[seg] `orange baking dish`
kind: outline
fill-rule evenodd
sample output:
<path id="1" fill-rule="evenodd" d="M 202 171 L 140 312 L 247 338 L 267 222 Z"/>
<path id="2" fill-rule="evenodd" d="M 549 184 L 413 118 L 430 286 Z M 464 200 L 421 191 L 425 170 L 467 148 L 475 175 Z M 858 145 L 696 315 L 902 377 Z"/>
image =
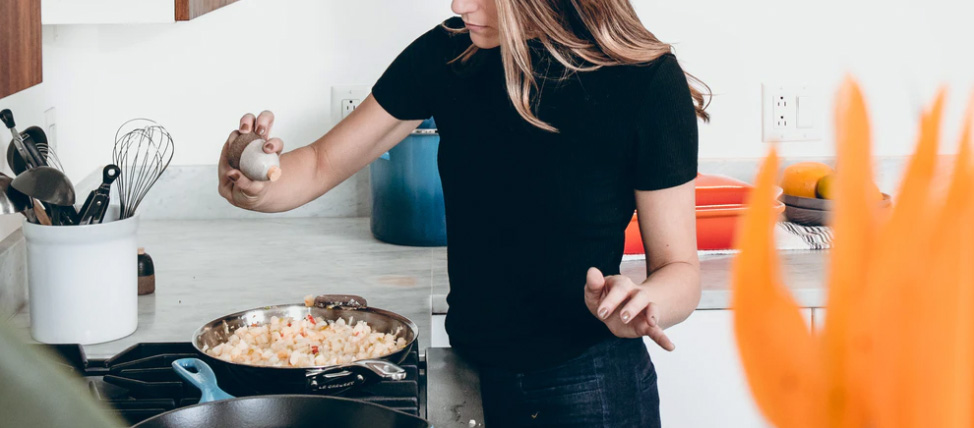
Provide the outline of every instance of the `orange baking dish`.
<path id="1" fill-rule="evenodd" d="M 713 250 L 732 249 L 738 220 L 746 209 L 746 205 L 739 204 L 720 205 L 701 207 L 696 208 L 696 229 L 698 250 Z M 625 231 L 625 241 L 624 254 L 643 254 L 644 250 L 638 223 L 637 215 L 634 213 L 629 225 Z M 775 207 L 777 213 L 783 213 L 785 206 L 779 200 Z"/>
<path id="2" fill-rule="evenodd" d="M 745 190 L 740 203 L 716 204 L 703 206 L 698 203 L 696 210 L 696 229 L 698 250 L 716 250 L 733 249 L 735 233 L 738 221 L 746 209 L 745 201 L 747 194 Z M 625 239 L 624 254 L 643 254 L 644 250 L 638 223 L 637 214 L 634 213 L 625 232 Z M 720 200 L 733 200 L 741 194 L 739 190 L 721 194 L 711 193 L 707 196 L 712 198 L 705 201 Z M 775 209 L 778 214 L 784 213 L 785 205 L 775 198 Z M 750 190 L 750 186 L 743 182 L 744 186 L 731 186 L 723 188 L 742 188 L 746 185 Z M 705 186 L 715 183 L 704 179 Z M 780 187 L 777 191 L 779 197 L 781 193 Z M 697 176 L 699 181 L 701 176 Z M 698 188 L 698 198 L 700 193 Z"/>
<path id="3" fill-rule="evenodd" d="M 753 186 L 745 182 L 733 178 L 720 175 L 698 174 L 695 180 L 695 186 L 696 206 L 703 206 L 744 204 L 749 193 Z"/>

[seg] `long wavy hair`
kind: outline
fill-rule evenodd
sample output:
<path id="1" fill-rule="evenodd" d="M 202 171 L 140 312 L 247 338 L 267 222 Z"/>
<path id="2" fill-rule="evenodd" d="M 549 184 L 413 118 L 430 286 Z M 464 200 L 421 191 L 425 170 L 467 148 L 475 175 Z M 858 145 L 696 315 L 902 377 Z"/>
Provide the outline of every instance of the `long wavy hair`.
<path id="1" fill-rule="evenodd" d="M 629 0 L 495 0 L 498 17 L 500 40 L 500 51 L 506 78 L 507 91 L 515 108 L 524 119 L 536 127 L 557 133 L 556 128 L 538 118 L 533 108 L 540 100 L 534 95 L 538 90 L 538 79 L 549 77 L 535 74 L 532 62 L 530 40 L 537 40 L 569 73 L 592 71 L 607 66 L 646 64 L 672 51 L 672 46 L 662 42 L 641 23 Z M 707 111 L 711 96 L 709 87 L 691 74 L 686 73 L 697 116 L 704 121 L 710 120 Z M 472 45 L 452 62 L 466 63 L 478 52 L 476 45 Z M 467 29 L 454 29 L 443 26 L 453 33 L 466 33 Z"/>

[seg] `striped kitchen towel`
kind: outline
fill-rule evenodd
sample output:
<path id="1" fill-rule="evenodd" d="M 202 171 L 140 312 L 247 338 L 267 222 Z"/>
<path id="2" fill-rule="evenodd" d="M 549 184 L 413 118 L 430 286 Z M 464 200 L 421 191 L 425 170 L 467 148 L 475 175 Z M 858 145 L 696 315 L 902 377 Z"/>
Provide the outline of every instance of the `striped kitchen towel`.
<path id="1" fill-rule="evenodd" d="M 826 250 L 832 248 L 833 232 L 829 227 L 821 226 L 805 226 L 789 222 L 780 222 L 776 224 L 775 237 L 775 245 L 778 250 Z M 729 249 L 722 250 L 702 250 L 698 252 L 702 256 L 719 256 L 731 254 L 736 254 L 739 250 Z M 646 255 L 640 254 L 627 254 L 623 256 L 623 261 L 644 260 Z"/>
<path id="2" fill-rule="evenodd" d="M 822 250 L 831 248 L 833 239 L 833 232 L 829 227 L 823 226 L 805 226 L 790 222 L 779 222 L 777 225 L 777 231 L 783 233 L 776 233 L 776 240 L 777 248 L 782 249 L 809 250 Z"/>

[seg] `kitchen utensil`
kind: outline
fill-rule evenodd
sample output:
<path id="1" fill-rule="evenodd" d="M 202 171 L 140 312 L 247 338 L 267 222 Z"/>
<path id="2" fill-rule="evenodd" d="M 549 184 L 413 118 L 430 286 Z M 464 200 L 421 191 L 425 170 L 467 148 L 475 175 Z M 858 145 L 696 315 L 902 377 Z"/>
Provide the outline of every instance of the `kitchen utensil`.
<path id="1" fill-rule="evenodd" d="M 122 219 L 133 216 L 142 200 L 171 162 L 174 151 L 173 139 L 165 128 L 148 119 L 134 119 L 124 123 L 117 132 L 113 152 L 114 163 L 122 170 L 116 182 L 122 211 Z M 131 131 L 121 132 L 128 127 L 135 127 Z"/>
<path id="2" fill-rule="evenodd" d="M 154 293 L 155 288 L 154 264 L 151 257 L 140 247 L 138 251 L 138 295 L 144 295 Z"/>
<path id="3" fill-rule="evenodd" d="M 4 174 L 0 172 L 0 215 L 22 213 L 30 207 L 30 201 L 28 197 L 10 186 L 12 179 Z"/>
<path id="4" fill-rule="evenodd" d="M 41 156 L 47 160 L 49 166 L 53 166 L 58 169 L 63 171 L 59 160 L 54 153 L 49 153 L 50 148 L 48 144 L 46 135 L 42 129 L 35 126 L 31 126 L 20 133 L 25 144 L 32 143 L 36 148 Z M 7 162 L 11 169 L 15 174 L 19 174 L 27 169 L 27 165 L 17 150 L 16 145 L 12 140 L 8 147 L 6 156 Z"/>
<path id="5" fill-rule="evenodd" d="M 308 307 L 303 304 L 292 304 L 262 307 L 239 312 L 221 317 L 206 324 L 196 331 L 192 340 L 193 345 L 210 365 L 228 368 L 244 381 L 258 386 L 258 390 L 270 393 L 286 393 L 297 390 L 318 394 L 335 394 L 350 388 L 357 387 L 385 379 L 399 380 L 405 378 L 406 372 L 396 364 L 401 363 L 415 344 L 418 333 L 417 325 L 407 318 L 389 311 L 368 307 L 365 299 L 357 296 L 324 295 L 316 298 L 314 307 Z M 306 367 L 300 368 L 259 366 L 240 363 L 233 363 L 209 356 L 205 351 L 227 341 L 238 328 L 256 323 L 269 323 L 272 317 L 300 319 L 312 315 L 327 320 L 350 319 L 366 321 L 375 331 L 393 334 L 404 339 L 408 344 L 401 350 L 377 359 L 361 360 L 342 365 Z"/>
<path id="6" fill-rule="evenodd" d="M 13 136 L 13 143 L 21 157 L 25 162 L 28 168 L 32 168 L 47 165 L 45 157 L 41 155 L 33 144 L 25 144 L 22 135 L 17 131 L 15 122 L 12 113 L 9 109 L 5 109 L 0 112 L 0 119 L 8 128 Z"/>
<path id="7" fill-rule="evenodd" d="M 345 398 L 304 395 L 269 395 L 234 398 L 219 388 L 213 370 L 203 361 L 193 358 L 173 360 L 172 366 L 179 376 L 202 391 L 200 404 L 170 411 L 148 419 L 134 426 L 140 428 L 250 427 L 254 428 L 271 427 L 362 428 L 430 428 L 429 423 L 417 417 L 374 404 Z"/>
<path id="8" fill-rule="evenodd" d="M 22 193 L 48 204 L 70 206 L 75 203 L 75 194 L 73 185 L 65 174 L 50 166 L 41 166 L 29 169 L 13 179 L 11 186 Z"/>
<path id="9" fill-rule="evenodd" d="M 112 205 L 104 223 L 77 227 L 47 227 L 29 223 L 22 225 L 25 240 L 30 322 L 30 333 L 35 340 L 45 343 L 69 343 L 92 344 L 114 340 L 130 335 L 138 326 L 137 267 L 137 240 L 138 216 L 124 220 L 108 221 L 117 219 L 120 207 Z"/>
<path id="10" fill-rule="evenodd" d="M 99 187 L 91 192 L 80 210 L 78 225 L 96 224 L 101 223 L 103 219 L 110 200 L 110 186 L 118 177 L 120 171 L 118 166 L 114 165 L 108 165 L 103 170 L 103 182 Z"/>
<path id="11" fill-rule="evenodd" d="M 741 204 L 732 205 L 718 205 L 696 208 L 696 234 L 698 250 L 719 250 L 734 249 L 735 233 L 739 219 L 747 209 L 747 205 Z M 634 214 L 625 232 L 625 239 L 624 254 L 641 254 L 645 252 L 636 214 Z M 785 211 L 786 207 L 783 203 L 776 201 L 775 212 L 779 214 Z"/>
<path id="12" fill-rule="evenodd" d="M 695 180 L 695 186 L 696 206 L 744 204 L 749 193 L 753 186 L 745 182 L 732 178 L 720 175 L 706 174 L 698 174 Z"/>
<path id="13" fill-rule="evenodd" d="M 49 144 L 46 135 L 42 129 L 35 126 L 33 126 L 26 129 L 24 132 L 30 140 L 37 148 L 40 153 L 44 156 L 48 166 L 51 166 L 63 172 L 64 170 L 56 151 Z"/>
<path id="14" fill-rule="evenodd" d="M 33 202 L 32 209 L 40 225 L 48 226 L 52 226 L 52 220 L 48 215 L 43 205 L 38 200 L 34 199 Z"/>

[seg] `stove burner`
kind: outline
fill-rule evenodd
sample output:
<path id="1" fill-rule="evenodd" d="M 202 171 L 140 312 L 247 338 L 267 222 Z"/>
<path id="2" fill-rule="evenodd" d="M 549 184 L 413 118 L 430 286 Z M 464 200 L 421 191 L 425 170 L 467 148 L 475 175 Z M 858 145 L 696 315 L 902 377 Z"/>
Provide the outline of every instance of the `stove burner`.
<path id="1" fill-rule="evenodd" d="M 182 358 L 199 358 L 198 354 L 190 343 L 186 342 L 168 343 L 145 343 L 137 344 L 108 359 L 87 359 L 80 345 L 44 345 L 63 358 L 61 364 L 67 371 L 84 378 L 93 396 L 113 409 L 132 425 L 157 414 L 177 408 L 197 404 L 200 398 L 199 390 L 183 382 L 171 368 L 172 361 Z M 381 405 L 421 417 L 420 389 L 421 377 L 417 346 L 413 348 L 401 366 L 407 373 L 406 379 L 399 381 L 385 381 L 351 390 L 337 395 Z M 246 385 L 226 370 L 214 367 L 220 387 L 235 396 L 259 395 L 260 391 Z"/>

